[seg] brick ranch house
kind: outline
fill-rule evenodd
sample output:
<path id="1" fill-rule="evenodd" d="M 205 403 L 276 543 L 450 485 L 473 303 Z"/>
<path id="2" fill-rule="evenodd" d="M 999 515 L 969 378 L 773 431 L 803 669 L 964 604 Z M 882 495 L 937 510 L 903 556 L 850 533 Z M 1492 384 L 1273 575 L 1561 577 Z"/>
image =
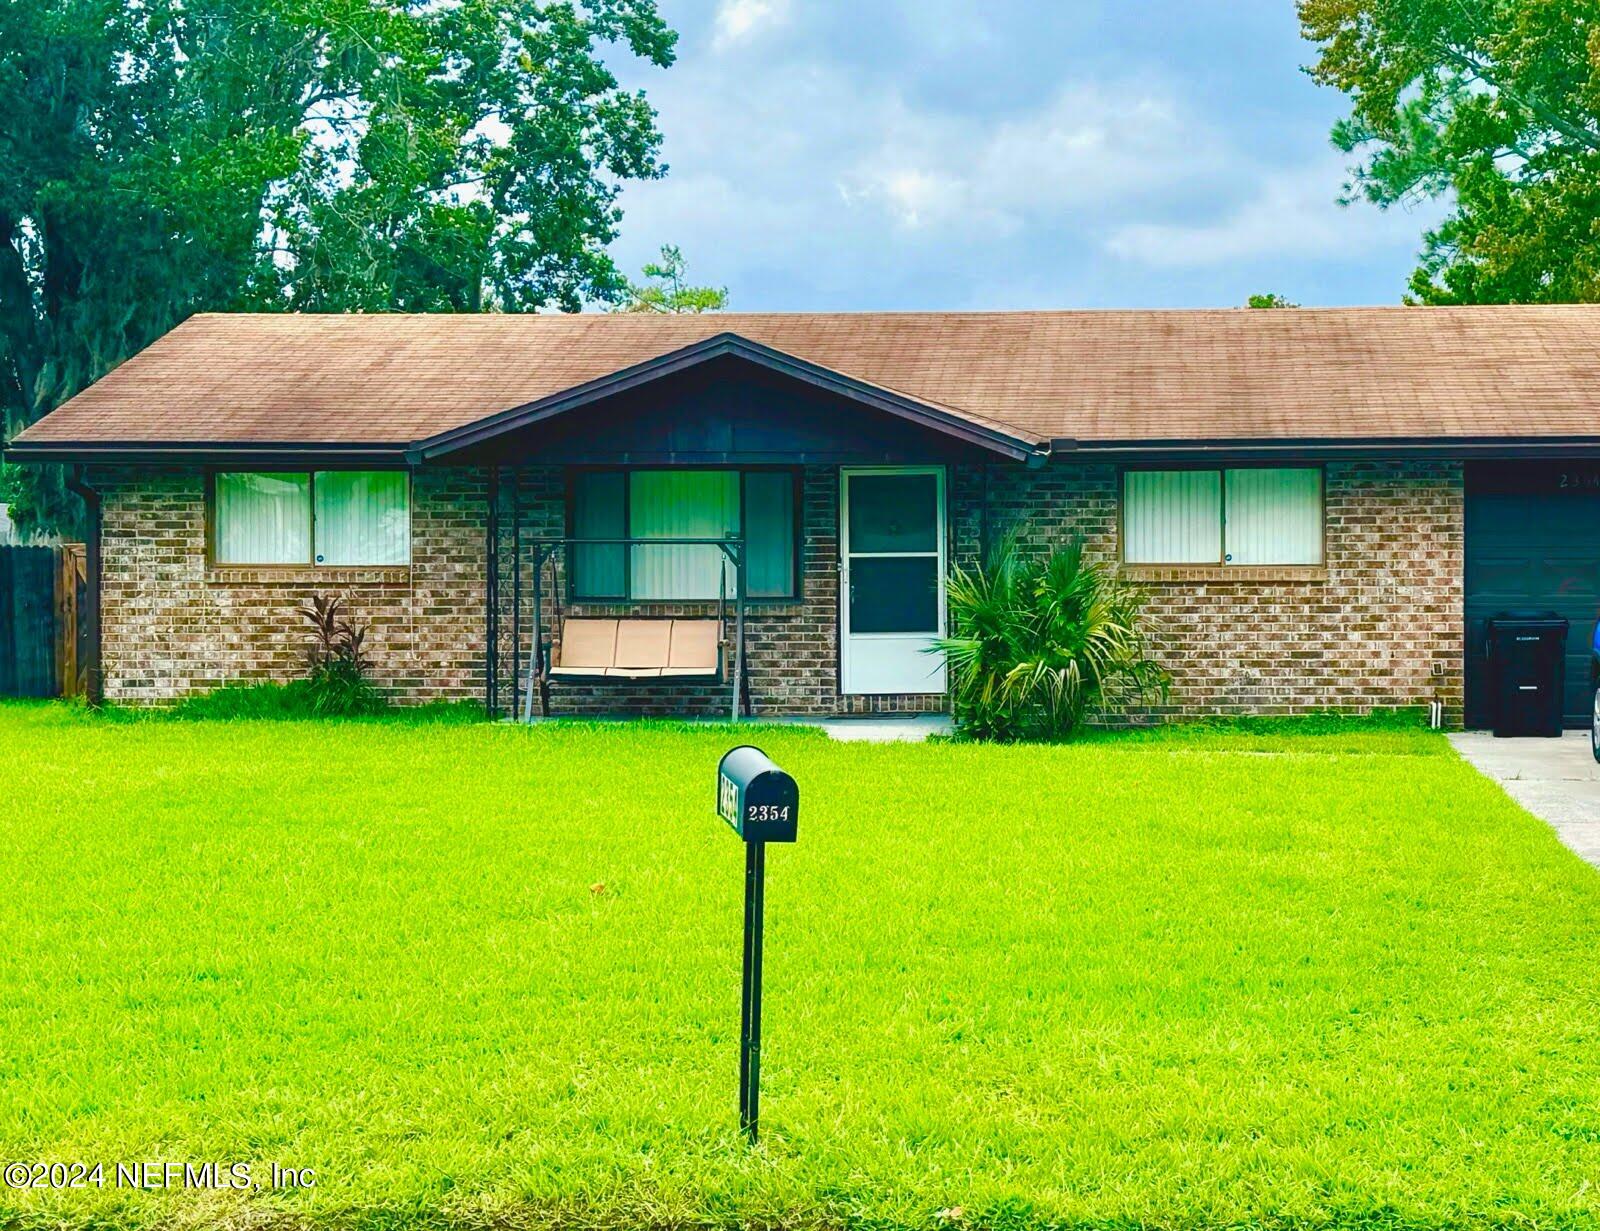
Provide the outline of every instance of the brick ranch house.
<path id="1" fill-rule="evenodd" d="M 1574 621 L 1565 710 L 1575 724 L 1588 714 L 1586 640 L 1600 597 L 1600 307 L 665 316 L 195 316 L 12 441 L 11 460 L 68 462 L 94 513 L 99 678 L 107 699 L 155 704 L 230 682 L 290 677 L 300 669 L 305 629 L 294 608 L 313 594 L 341 594 L 368 631 L 377 680 L 398 700 L 480 699 L 499 714 L 529 705 L 534 641 L 569 620 L 624 618 L 622 624 L 581 624 L 590 670 L 547 680 L 550 712 L 717 713 L 729 707 L 731 667 L 676 671 L 678 625 L 636 625 L 636 616 L 730 619 L 729 588 L 744 579 L 747 711 L 760 715 L 936 711 L 946 706 L 941 664 L 923 649 L 944 627 L 943 575 L 1008 530 L 1041 547 L 1076 540 L 1150 589 L 1175 716 L 1443 703 L 1450 722 L 1484 722 L 1482 620 L 1501 608 L 1556 608 Z M 740 541 L 741 570 L 715 541 Z"/>

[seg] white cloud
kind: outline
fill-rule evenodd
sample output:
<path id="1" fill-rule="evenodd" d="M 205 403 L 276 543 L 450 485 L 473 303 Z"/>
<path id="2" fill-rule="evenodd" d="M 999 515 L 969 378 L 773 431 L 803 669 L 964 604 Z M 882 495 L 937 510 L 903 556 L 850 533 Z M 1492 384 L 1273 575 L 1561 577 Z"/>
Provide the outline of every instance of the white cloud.
<path id="1" fill-rule="evenodd" d="M 788 0 L 720 0 L 714 22 L 713 46 L 720 50 L 749 39 L 762 30 L 782 23 L 788 17 Z"/>
<path id="2" fill-rule="evenodd" d="M 1337 159 L 1323 159 L 1302 168 L 1266 172 L 1258 178 L 1249 196 L 1220 217 L 1198 222 L 1131 222 L 1114 228 L 1106 238 L 1105 247 L 1110 254 L 1156 268 L 1196 268 L 1272 257 L 1316 258 L 1401 243 L 1414 248 L 1425 222 L 1404 210 L 1381 213 L 1373 209 L 1340 207 L 1335 200 L 1347 171 Z"/>
<path id="3" fill-rule="evenodd" d="M 883 139 L 856 159 L 856 165 L 840 179 L 840 188 L 847 202 L 880 206 L 897 224 L 910 228 L 944 225 L 963 227 L 979 224 L 1008 234 L 1034 223 L 1061 223 L 1079 212 L 1115 208 L 1154 191 L 1168 191 L 1212 175 L 1220 156 L 1214 136 L 1188 117 L 1170 96 L 1155 91 L 1081 85 L 1064 88 L 1037 110 L 981 122 L 941 113 L 912 113 L 896 102 L 882 115 Z"/>
<path id="4" fill-rule="evenodd" d="M 683 246 L 694 281 L 729 287 L 735 309 L 941 308 L 1230 304 L 1268 283 L 1306 303 L 1375 302 L 1398 296 L 1426 217 L 1334 205 L 1345 171 L 1325 147 L 1326 118 L 1278 120 L 1235 110 L 1216 85 L 1188 73 L 1186 59 L 1054 55 L 1008 81 L 1004 70 L 1032 29 L 1029 13 L 965 0 L 931 0 L 965 22 L 960 49 L 927 39 L 919 2 L 850 7 L 818 0 L 681 0 L 682 58 L 668 73 L 642 72 L 635 80 L 659 110 L 669 176 L 626 186 L 616 259 L 631 274 L 667 241 Z M 1324 101 L 1288 61 L 1251 89 L 1323 108 L 1331 119 L 1343 105 L 1336 96 Z"/>
<path id="5" fill-rule="evenodd" d="M 969 190 L 965 181 L 948 177 L 938 172 L 903 165 L 883 168 L 859 176 L 852 182 L 842 181 L 838 186 L 841 199 L 847 206 L 869 205 L 885 209 L 899 225 L 909 229 L 918 229 L 925 226 L 975 220 L 970 211 Z"/>

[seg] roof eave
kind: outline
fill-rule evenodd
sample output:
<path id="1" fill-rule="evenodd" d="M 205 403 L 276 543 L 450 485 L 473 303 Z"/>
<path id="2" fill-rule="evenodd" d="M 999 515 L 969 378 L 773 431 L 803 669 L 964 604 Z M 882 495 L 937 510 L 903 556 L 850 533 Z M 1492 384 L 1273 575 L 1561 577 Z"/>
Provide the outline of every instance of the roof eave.
<path id="1" fill-rule="evenodd" d="M 1400 456 L 1446 460 L 1474 457 L 1507 458 L 1569 457 L 1579 454 L 1600 455 L 1600 435 L 1524 436 L 1328 437 L 1269 438 L 1257 437 L 1207 438 L 1154 438 L 1093 440 L 1056 438 L 1051 441 L 1051 458 L 1056 461 L 1161 457 L 1176 460 L 1221 456 L 1265 458 L 1283 456 L 1373 458 Z"/>
<path id="2" fill-rule="evenodd" d="M 339 442 L 169 441 L 59 440 L 31 441 L 19 438 L 4 446 L 6 460 L 19 463 L 146 464 L 184 465 L 267 464 L 307 465 L 325 463 L 393 466 L 407 464 L 405 443 Z"/>

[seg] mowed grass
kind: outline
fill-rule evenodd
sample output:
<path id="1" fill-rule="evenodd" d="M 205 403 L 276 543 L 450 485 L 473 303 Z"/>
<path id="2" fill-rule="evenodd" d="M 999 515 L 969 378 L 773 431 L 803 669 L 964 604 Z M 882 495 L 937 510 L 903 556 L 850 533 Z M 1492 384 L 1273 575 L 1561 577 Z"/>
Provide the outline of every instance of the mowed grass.
<path id="1" fill-rule="evenodd" d="M 104 1161 L 105 1189 L 0 1194 L 0 1225 L 394 1227 L 1045 1227 L 1593 1226 L 1600 1200 L 1600 877 L 1430 735 L 1393 731 L 1321 736 L 1236 732 L 1043 748 L 842 745 L 799 729 L 745 729 L 802 783 L 800 843 L 770 851 L 762 1143 L 750 1150 L 734 1129 L 742 874 L 740 844 L 713 815 L 715 761 L 736 735 L 723 727 L 107 722 L 56 706 L 7 706 L 0 721 L 0 1160 Z M 280 1192 L 127 1191 L 109 1182 L 115 1161 L 279 1164 L 316 1170 L 314 1188 Z"/>

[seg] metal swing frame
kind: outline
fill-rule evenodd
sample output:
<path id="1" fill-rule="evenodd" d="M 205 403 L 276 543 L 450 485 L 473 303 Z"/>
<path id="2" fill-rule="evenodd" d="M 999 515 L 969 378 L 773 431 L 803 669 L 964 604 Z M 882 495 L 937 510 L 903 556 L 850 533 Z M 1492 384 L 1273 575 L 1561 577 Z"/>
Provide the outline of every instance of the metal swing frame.
<path id="1" fill-rule="evenodd" d="M 715 546 L 733 567 L 735 620 L 731 669 L 732 684 L 731 721 L 739 722 L 744 698 L 745 654 L 745 589 L 746 541 L 741 535 L 724 538 L 694 537 L 666 538 L 588 538 L 567 536 L 529 540 L 533 564 L 532 581 L 533 637 L 525 678 L 523 682 L 522 722 L 532 723 L 535 697 L 539 697 L 548 718 L 548 690 L 550 682 L 543 632 L 542 581 L 545 562 L 552 563 L 552 590 L 556 605 L 556 619 L 563 620 L 560 612 L 562 579 L 555 573 L 554 562 L 559 555 L 564 566 L 570 561 L 569 548 L 588 546 Z M 718 621 L 726 628 L 726 570 L 723 570 Z"/>

